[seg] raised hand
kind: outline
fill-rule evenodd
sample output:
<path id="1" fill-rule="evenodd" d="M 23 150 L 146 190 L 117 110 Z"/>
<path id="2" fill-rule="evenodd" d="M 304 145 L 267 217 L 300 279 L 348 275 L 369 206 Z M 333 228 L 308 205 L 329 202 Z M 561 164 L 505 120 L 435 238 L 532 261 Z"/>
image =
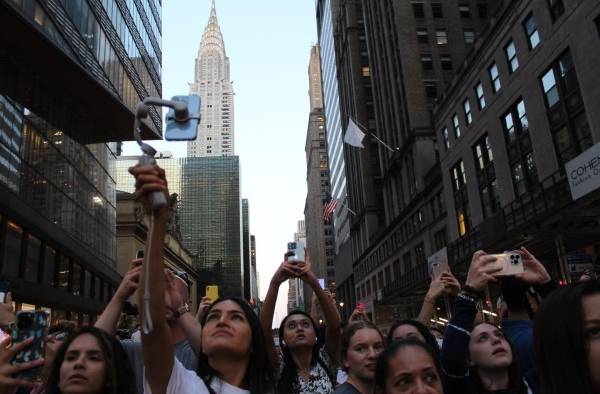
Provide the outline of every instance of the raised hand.
<path id="1" fill-rule="evenodd" d="M 475 252 L 470 265 L 466 282 L 466 285 L 477 291 L 483 291 L 489 282 L 497 282 L 496 278 L 492 276 L 495 273 L 501 271 L 502 268 L 492 264 L 498 259 L 492 255 L 488 255 L 483 251 L 480 250 Z"/>
<path id="2" fill-rule="evenodd" d="M 34 338 L 29 338 L 26 340 L 9 347 L 10 337 L 6 337 L 0 341 L 0 388 L 4 390 L 4 392 L 8 392 L 8 389 L 20 387 L 29 387 L 33 388 L 36 384 L 35 382 L 13 378 L 17 373 L 43 365 L 44 360 L 40 359 L 30 362 L 20 364 L 12 365 L 11 361 L 18 353 L 32 344 Z"/>
<path id="3" fill-rule="evenodd" d="M 518 279 L 526 283 L 534 285 L 540 285 L 549 282 L 551 278 L 544 266 L 539 260 L 524 247 L 521 247 L 520 251 L 523 260 L 524 272 L 515 276 Z"/>
<path id="4" fill-rule="evenodd" d="M 460 292 L 461 288 L 460 284 L 456 278 L 450 272 L 445 272 L 440 275 L 440 279 L 444 284 L 444 294 L 450 296 L 455 296 Z"/>
<path id="5" fill-rule="evenodd" d="M 130 297 L 131 297 L 138 288 L 140 276 L 142 268 L 143 259 L 133 259 L 130 265 L 130 269 L 124 276 L 118 288 L 113 296 L 124 302 Z"/>
<path id="6" fill-rule="evenodd" d="M 136 185 L 135 199 L 142 203 L 146 212 L 149 213 L 153 212 L 148 201 L 149 192 L 150 193 L 157 191 L 165 193 L 168 201 L 168 186 L 164 170 L 156 165 L 151 165 L 143 166 L 137 165 L 129 168 L 129 171 L 136 179 L 135 187 Z M 165 207 L 159 212 L 154 212 L 156 214 L 167 212 L 167 207 Z"/>

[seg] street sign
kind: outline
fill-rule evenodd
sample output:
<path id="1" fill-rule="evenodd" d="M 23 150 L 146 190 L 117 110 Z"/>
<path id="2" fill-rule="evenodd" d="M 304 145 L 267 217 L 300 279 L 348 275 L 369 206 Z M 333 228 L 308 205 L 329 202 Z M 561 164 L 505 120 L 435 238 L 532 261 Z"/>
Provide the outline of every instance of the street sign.
<path id="1" fill-rule="evenodd" d="M 597 189 L 600 187 L 600 144 L 599 142 L 564 165 L 565 167 L 573 200 L 576 200 Z"/>

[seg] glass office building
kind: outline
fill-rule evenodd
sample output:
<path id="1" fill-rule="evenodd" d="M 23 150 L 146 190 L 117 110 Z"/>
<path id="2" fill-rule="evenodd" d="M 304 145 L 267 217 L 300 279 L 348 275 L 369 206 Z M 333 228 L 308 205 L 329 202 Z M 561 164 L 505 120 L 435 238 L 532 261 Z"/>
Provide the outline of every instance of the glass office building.
<path id="1" fill-rule="evenodd" d="M 159 0 L 67 0 L 47 1 L 25 0 L 0 0 L 0 148 L 0 278 L 10 281 L 18 310 L 43 309 L 51 313 L 52 320 L 68 319 L 91 323 L 101 311 L 121 280 L 116 269 L 116 212 L 114 166 L 119 141 L 131 139 L 135 105 L 149 95 L 161 95 L 161 28 Z M 142 127 L 147 138 L 160 136 L 160 112 L 152 109 L 149 120 Z"/>
<path id="2" fill-rule="evenodd" d="M 157 159 L 158 165 L 165 169 L 170 193 L 179 195 L 179 221 L 184 245 L 194 258 L 194 266 L 200 273 L 200 291 L 205 284 L 216 284 L 220 286 L 220 294 L 243 297 L 244 283 L 243 279 L 242 238 L 242 211 L 240 189 L 240 175 L 239 156 L 173 158 L 165 156 Z M 126 192 L 134 192 L 134 181 L 127 169 L 138 162 L 137 156 L 118 157 L 116 171 L 117 189 Z"/>

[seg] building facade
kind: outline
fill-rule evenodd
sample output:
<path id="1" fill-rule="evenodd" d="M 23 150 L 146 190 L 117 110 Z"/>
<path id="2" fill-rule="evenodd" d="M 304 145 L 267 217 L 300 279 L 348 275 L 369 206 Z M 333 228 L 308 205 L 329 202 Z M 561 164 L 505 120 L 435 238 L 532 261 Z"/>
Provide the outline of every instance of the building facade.
<path id="1" fill-rule="evenodd" d="M 544 263 L 554 277 L 568 282 L 579 277 L 584 269 L 596 269 L 600 250 L 597 208 L 600 195 L 597 190 L 575 200 L 569 191 L 569 181 L 573 175 L 565 170 L 565 164 L 600 142 L 600 115 L 594 110 L 600 103 L 600 90 L 595 82 L 600 76 L 599 53 L 588 50 L 600 43 L 600 5 L 595 1 L 561 1 L 515 0 L 501 2 L 494 21 L 475 42 L 474 51 L 435 108 L 435 122 L 440 144 L 441 167 L 448 210 L 449 259 L 457 271 L 464 272 L 469 256 L 478 248 L 499 252 L 524 245 Z"/>
<path id="2" fill-rule="evenodd" d="M 173 158 L 167 155 L 157 158 L 158 165 L 164 168 L 171 193 L 176 193 L 179 198 L 179 218 L 183 243 L 192 255 L 194 260 L 194 267 L 198 270 L 201 289 L 206 285 L 220 285 L 220 294 L 243 297 L 243 272 L 242 211 L 240 191 L 240 177 L 239 158 L 234 156 Z M 133 193 L 134 185 L 126 169 L 136 163 L 138 158 L 134 156 L 124 156 L 117 160 L 116 180 L 118 190 Z"/>
<path id="3" fill-rule="evenodd" d="M 421 300 L 417 295 L 425 289 L 427 277 L 427 257 L 445 246 L 447 242 L 442 182 L 436 150 L 435 129 L 431 112 L 435 101 L 472 45 L 472 39 L 485 25 L 489 13 L 487 2 L 423 1 L 406 2 L 393 0 L 356 2 L 340 0 L 333 18 L 341 117 L 344 127 L 350 116 L 371 133 L 377 135 L 390 149 L 368 137 L 364 141 L 365 149 L 346 149 L 346 177 L 350 208 L 357 214 L 351 218 L 353 290 L 348 291 L 338 287 L 338 294 L 367 302 L 367 312 L 385 329 L 395 318 L 415 315 Z M 347 299 L 347 312 L 351 311 L 354 303 Z M 417 280 L 424 273 L 423 282 Z"/>
<path id="4" fill-rule="evenodd" d="M 187 150 L 188 156 L 234 156 L 234 94 L 230 74 L 230 66 L 229 59 L 226 54 L 223 38 L 217 19 L 215 4 L 213 0 L 210 17 L 203 34 L 195 64 L 194 82 L 190 86 L 190 93 L 199 95 L 201 99 L 201 120 L 199 126 L 197 140 L 189 141 Z"/>
<path id="5" fill-rule="evenodd" d="M 250 235 L 251 268 L 251 279 L 250 283 L 251 287 L 251 296 L 253 301 L 258 305 L 260 304 L 260 292 L 259 294 L 260 283 L 257 270 L 257 260 L 256 239 L 254 235 Z"/>
<path id="6" fill-rule="evenodd" d="M 317 26 L 319 45 L 323 99 L 323 108 L 325 116 L 326 135 L 330 174 L 331 195 L 338 200 L 338 206 L 333 215 L 334 234 L 336 254 L 348 242 L 350 231 L 349 212 L 347 208 L 347 191 L 344 158 L 344 149 L 343 134 L 340 111 L 334 35 L 334 12 L 337 8 L 338 0 L 318 0 L 316 4 L 317 8 Z"/>
<path id="7" fill-rule="evenodd" d="M 149 216 L 145 215 L 140 204 L 136 203 L 132 194 L 123 192 L 117 192 L 117 270 L 120 275 L 125 275 L 130 269 L 130 261 L 137 256 L 138 251 L 145 250 L 150 222 Z M 198 275 L 193 267 L 193 260 L 191 255 L 181 243 L 181 233 L 178 221 L 178 213 L 177 200 L 174 195 L 169 202 L 169 222 L 167 228 L 167 234 L 165 238 L 164 257 L 164 266 L 174 272 L 186 272 L 190 299 L 190 310 L 197 310 L 200 299 L 199 294 L 204 295 L 204 289 L 198 289 Z M 138 304 L 138 292 L 130 297 L 130 302 Z"/>
<path id="8" fill-rule="evenodd" d="M 52 321 L 68 319 L 89 323 L 101 312 L 120 281 L 120 276 L 116 270 L 116 213 L 115 182 L 112 176 L 112 162 L 119 146 L 111 141 L 131 139 L 134 108 L 140 100 L 150 95 L 161 96 L 160 66 L 161 62 L 160 3 L 156 1 L 129 3 L 105 0 L 72 2 L 0 1 L 0 175 L 0 262 L 3 279 L 10 281 L 18 309 L 43 309 L 50 312 Z M 160 111 L 151 110 L 149 121 L 144 123 L 142 130 L 146 139 L 160 136 Z"/>
<path id="9" fill-rule="evenodd" d="M 249 204 L 248 199 L 242 199 L 242 242 L 243 246 L 242 250 L 243 272 L 244 289 L 243 289 L 244 299 L 248 300 L 252 299 L 252 287 L 251 252 L 250 226 L 249 219 Z"/>
<path id="10" fill-rule="evenodd" d="M 326 279 L 326 285 L 335 288 L 335 277 L 334 262 L 335 248 L 332 222 L 323 220 L 324 202 L 328 193 L 330 193 L 330 183 L 326 140 L 325 119 L 322 107 L 323 103 L 319 55 L 319 48 L 316 44 L 312 49 L 309 67 L 309 96 L 311 107 L 305 149 L 307 161 L 307 196 L 305 210 L 306 236 L 307 250 L 310 256 L 313 270 L 318 277 Z"/>

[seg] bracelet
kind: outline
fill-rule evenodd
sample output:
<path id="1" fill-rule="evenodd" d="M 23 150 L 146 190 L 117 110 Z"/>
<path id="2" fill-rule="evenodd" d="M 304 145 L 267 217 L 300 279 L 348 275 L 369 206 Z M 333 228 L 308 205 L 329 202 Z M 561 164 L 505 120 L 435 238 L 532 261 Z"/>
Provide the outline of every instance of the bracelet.
<path id="1" fill-rule="evenodd" d="M 479 305 L 480 301 L 480 299 L 476 298 L 473 297 L 470 293 L 463 291 L 457 295 L 457 297 L 477 305 Z"/>
<path id="2" fill-rule="evenodd" d="M 479 298 L 480 299 L 484 298 L 484 293 L 483 291 L 479 291 L 475 289 L 470 286 L 465 284 L 463 287 L 463 293 L 466 293 L 475 298 Z"/>

